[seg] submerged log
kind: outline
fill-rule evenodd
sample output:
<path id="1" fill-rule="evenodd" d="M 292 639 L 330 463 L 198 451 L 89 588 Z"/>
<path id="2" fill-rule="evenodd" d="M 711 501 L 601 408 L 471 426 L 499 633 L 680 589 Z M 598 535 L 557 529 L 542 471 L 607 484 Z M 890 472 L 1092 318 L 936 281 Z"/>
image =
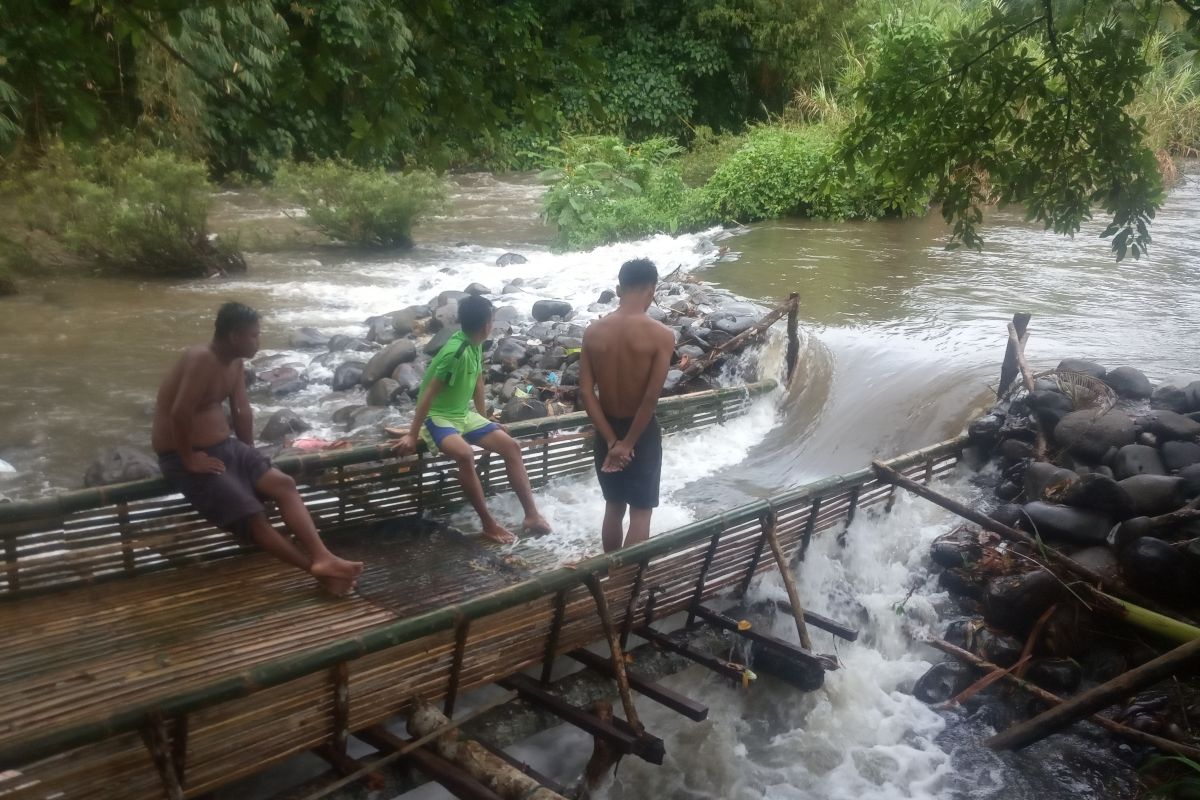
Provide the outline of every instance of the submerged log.
<path id="1" fill-rule="evenodd" d="M 992 737 L 985 743 L 997 750 L 1015 750 L 1036 742 L 1140 690 L 1182 670 L 1200 663 L 1200 638 L 1175 649 L 1088 691 L 1084 692 L 1041 714 Z"/>
<path id="2" fill-rule="evenodd" d="M 456 727 L 438 734 L 429 745 L 442 758 L 458 767 L 506 800 L 565 800 L 563 796 L 541 785 L 532 778 L 493 754 L 477 742 L 463 737 Z M 407 722 L 407 729 L 412 736 L 427 736 L 444 728 L 450 721 L 429 703 L 421 701 L 415 704 Z"/>

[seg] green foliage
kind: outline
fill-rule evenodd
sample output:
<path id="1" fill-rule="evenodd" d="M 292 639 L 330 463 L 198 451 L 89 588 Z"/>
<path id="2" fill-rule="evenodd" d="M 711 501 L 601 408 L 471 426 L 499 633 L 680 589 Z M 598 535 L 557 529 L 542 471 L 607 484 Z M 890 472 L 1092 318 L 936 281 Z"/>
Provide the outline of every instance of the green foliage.
<path id="1" fill-rule="evenodd" d="M 1140 120 L 1146 131 L 1145 144 L 1154 151 L 1172 156 L 1195 157 L 1200 154 L 1200 74 L 1194 65 L 1193 53 L 1186 51 L 1180 34 L 1156 32 L 1146 39 L 1143 52 L 1149 71 L 1129 110 L 1131 116 Z"/>
<path id="2" fill-rule="evenodd" d="M 127 144 L 104 142 L 86 149 L 55 144 L 46 153 L 37 168 L 23 177 L 23 208 L 31 227 L 41 228 L 104 271 L 150 277 L 191 277 L 244 269 L 244 263 L 232 249 L 211 240 L 206 229 L 211 190 L 204 164 L 165 152 L 143 152 Z"/>
<path id="3" fill-rule="evenodd" d="M 1147 227 L 1164 198 L 1156 157 L 1143 143 L 1144 129 L 1127 111 L 1147 70 L 1136 26 L 1119 24 L 1107 14 L 1093 20 L 1086 5 L 1047 3 L 1036 5 L 992 6 L 983 23 L 957 26 L 949 34 L 935 23 L 892 17 L 880 24 L 867 51 L 865 77 L 856 88 L 857 113 L 845 140 L 842 155 L 859 169 L 871 171 L 887 185 L 913 186 L 930 181 L 947 221 L 953 225 L 952 243 L 979 247 L 982 209 L 989 202 L 1023 204 L 1029 216 L 1059 233 L 1075 234 L 1097 204 L 1113 216 L 1103 235 L 1111 236 L 1118 261 L 1130 250 L 1137 258 L 1151 242 Z"/>
<path id="4" fill-rule="evenodd" d="M 908 215 L 923 212 L 928 196 L 918 187 L 915 191 L 906 185 L 877 182 L 869 173 L 850 173 L 840 159 L 837 137 L 826 126 L 764 126 L 753 131 L 743 146 L 721 165 L 701 190 L 709 216 L 714 221 L 748 222 L 794 215 L 838 219 L 872 219 L 893 215 Z"/>
<path id="5" fill-rule="evenodd" d="M 688 151 L 680 157 L 680 171 L 685 184 L 690 187 L 699 187 L 708 181 L 716 170 L 745 143 L 745 135 L 718 134 L 706 126 L 699 126 L 693 130 L 693 137 Z"/>
<path id="6" fill-rule="evenodd" d="M 388 173 L 381 169 L 364 169 L 331 160 L 310 164 L 288 165 L 278 171 L 277 182 L 281 189 L 306 209 L 310 221 L 327 236 L 344 242 L 373 247 L 406 247 L 412 244 L 412 227 L 421 216 L 441 207 L 445 200 L 445 184 L 431 172 L 419 171 L 403 174 Z"/>
<path id="7" fill-rule="evenodd" d="M 1173 773 L 1175 777 L 1157 785 L 1148 793 L 1147 797 L 1166 797 L 1178 800 L 1193 800 L 1200 797 L 1200 764 L 1194 760 L 1183 756 L 1161 756 L 1150 759 L 1138 772 L 1166 772 Z"/>

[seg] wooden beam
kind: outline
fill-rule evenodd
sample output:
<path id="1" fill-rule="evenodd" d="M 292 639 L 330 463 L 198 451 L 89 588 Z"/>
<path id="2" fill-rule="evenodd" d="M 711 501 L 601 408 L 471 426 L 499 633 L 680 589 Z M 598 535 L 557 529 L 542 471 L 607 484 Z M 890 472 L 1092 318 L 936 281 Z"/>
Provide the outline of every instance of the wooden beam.
<path id="1" fill-rule="evenodd" d="M 475 742 L 490 753 L 529 777 L 551 791 L 564 796 L 570 796 L 570 790 L 551 778 L 537 770 L 530 765 L 515 758 L 500 748 L 495 746 L 488 742 L 476 739 Z"/>
<path id="2" fill-rule="evenodd" d="M 641 694 L 695 721 L 704 721 L 708 716 L 709 710 L 707 706 L 644 677 L 635 671 L 626 669 L 626 674 L 632 688 Z M 587 650 L 579 649 L 567 654 L 573 659 L 596 671 L 609 677 L 614 677 L 611 663 L 604 657 Z"/>
<path id="3" fill-rule="evenodd" d="M 808 648 L 796 645 L 771 635 L 762 633 L 751 628 L 743 630 L 737 621 L 723 614 L 705 606 L 698 606 L 696 610 L 697 616 L 709 623 L 749 640 L 770 648 L 780 654 L 794 660 L 814 663 L 824 670 L 838 669 L 837 661 L 831 657 L 814 653 Z"/>
<path id="4" fill-rule="evenodd" d="M 800 643 L 805 651 L 812 650 L 812 643 L 804 619 L 804 610 L 800 601 L 794 578 L 777 536 L 777 519 L 774 511 L 770 510 L 762 516 L 760 521 L 762 536 L 766 538 L 773 554 L 788 596 L 793 619 L 798 632 Z M 735 624 L 734 631 L 740 633 Z"/>
<path id="5" fill-rule="evenodd" d="M 384 728 L 378 726 L 355 734 L 359 738 L 381 751 L 391 754 L 405 752 L 404 756 L 416 768 L 440 784 L 460 800 L 504 800 L 501 796 L 456 766 L 423 746 L 404 750 L 412 744 L 412 740 L 404 740 Z"/>
<path id="6" fill-rule="evenodd" d="M 740 683 L 746 679 L 747 670 L 745 666 L 720 659 L 697 650 L 682 642 L 678 641 L 648 626 L 636 630 L 637 635 L 651 642 L 662 649 L 678 654 L 723 676 Z"/>

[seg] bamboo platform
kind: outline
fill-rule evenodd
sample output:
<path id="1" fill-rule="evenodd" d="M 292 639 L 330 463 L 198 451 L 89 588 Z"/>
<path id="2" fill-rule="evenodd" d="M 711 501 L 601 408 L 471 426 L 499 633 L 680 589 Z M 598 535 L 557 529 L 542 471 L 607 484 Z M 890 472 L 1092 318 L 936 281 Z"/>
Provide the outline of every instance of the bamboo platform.
<path id="1" fill-rule="evenodd" d="M 340 600 L 321 596 L 307 576 L 201 526 L 151 481 L 0 508 L 0 533 L 6 545 L 6 600 L 0 602 L 0 798 L 150 798 L 199 796 L 296 754 L 324 746 L 343 751 L 347 737 L 403 712 L 414 696 L 452 706 L 456 696 L 605 638 L 586 580 L 595 575 L 617 626 L 645 625 L 746 585 L 755 574 L 775 567 L 763 535 L 764 521 L 774 518 L 779 541 L 790 558 L 803 553 L 812 535 L 845 525 L 859 509 L 886 501 L 894 490 L 867 469 L 801 487 L 568 568 L 529 574 L 446 528 L 413 520 L 413 512 L 456 503 L 452 470 L 434 459 L 398 460 L 370 448 L 284 461 L 343 553 L 364 555 L 369 566 L 356 596 Z M 583 421 L 573 415 L 520 427 L 528 464 L 538 481 L 591 468 Z M 715 424 L 742 412 L 758 388 L 666 400 L 661 413 L 669 431 Z M 888 462 L 905 475 L 926 482 L 955 467 L 962 442 L 952 441 Z M 503 488 L 501 465 L 479 463 L 493 492 Z"/>

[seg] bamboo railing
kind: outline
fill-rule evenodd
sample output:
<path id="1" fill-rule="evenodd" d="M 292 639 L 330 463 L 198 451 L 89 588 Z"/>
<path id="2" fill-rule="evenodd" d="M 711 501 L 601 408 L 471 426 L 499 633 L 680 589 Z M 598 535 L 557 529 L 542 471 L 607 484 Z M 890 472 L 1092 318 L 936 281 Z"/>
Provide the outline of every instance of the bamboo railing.
<path id="1" fill-rule="evenodd" d="M 166 785 L 178 784 L 187 798 L 204 794 L 299 752 L 345 742 L 346 734 L 373 726 L 404 710 L 414 696 L 453 705 L 454 695 L 488 684 L 601 639 L 604 634 L 586 581 L 598 578 L 616 628 L 652 622 L 688 609 L 723 592 L 745 588 L 756 574 L 775 568 L 773 558 L 765 557 L 764 521 L 769 520 L 787 558 L 802 557 L 812 536 L 832 528 L 844 528 L 860 509 L 887 502 L 896 489 L 865 469 L 799 487 L 567 568 L 551 570 L 495 591 L 402 619 L 359 599 L 344 605 L 292 600 L 284 612 L 234 620 L 225 632 L 216 621 L 208 653 L 185 641 L 174 651 L 150 636 L 153 646 L 107 676 L 97 666 L 90 681 L 48 687 L 45 676 L 11 669 L 0 685 L 0 796 L 16 798 L 161 798 Z M 11 630 L 16 639 L 35 640 L 63 620 L 65 598 L 76 597 L 83 617 L 118 613 L 136 606 L 132 593 L 104 605 L 88 586 L 58 595 L 17 601 L 14 609 L 49 608 L 28 630 Z M 890 467 L 925 484 L 956 467 L 963 441 L 953 440 L 891 460 Z M 156 581 L 180 603 L 208 604 L 196 569 L 119 581 L 124 591 Z M 240 573 L 219 572 L 212 579 L 253 584 L 274 568 L 245 566 Z M 150 741 L 173 757 L 152 759 L 145 743 Z M 276 597 L 274 585 L 263 588 L 264 597 Z"/>

